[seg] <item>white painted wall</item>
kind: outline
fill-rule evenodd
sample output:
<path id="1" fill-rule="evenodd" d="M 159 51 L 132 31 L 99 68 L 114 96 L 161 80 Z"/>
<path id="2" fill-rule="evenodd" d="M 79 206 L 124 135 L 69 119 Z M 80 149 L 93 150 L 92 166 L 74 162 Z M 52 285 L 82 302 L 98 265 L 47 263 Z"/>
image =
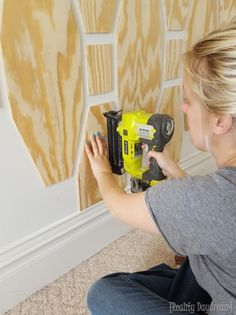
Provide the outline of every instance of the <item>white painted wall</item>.
<path id="1" fill-rule="evenodd" d="M 46 188 L 40 179 L 36 168 L 33 164 L 32 160 L 21 138 L 14 125 L 9 113 L 7 100 L 4 98 L 0 112 L 0 141 L 1 145 L 0 162 L 0 249 L 50 224 L 76 211 L 77 206 L 76 185 L 73 178 L 61 183 Z"/>
<path id="2" fill-rule="evenodd" d="M 215 171 L 217 168 L 214 160 L 210 154 L 205 152 L 202 152 L 195 148 L 192 144 L 190 140 L 189 134 L 186 130 L 183 135 L 181 152 L 180 155 L 180 166 L 185 169 L 186 172 L 191 175 L 195 175 L 199 174 L 203 175 L 208 174 Z"/>

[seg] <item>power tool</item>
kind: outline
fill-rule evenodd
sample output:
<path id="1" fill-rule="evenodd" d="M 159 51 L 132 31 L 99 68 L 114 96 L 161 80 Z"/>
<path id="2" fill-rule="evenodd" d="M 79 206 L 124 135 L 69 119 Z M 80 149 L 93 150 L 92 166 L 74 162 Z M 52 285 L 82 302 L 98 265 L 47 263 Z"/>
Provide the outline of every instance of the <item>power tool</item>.
<path id="1" fill-rule="evenodd" d="M 107 120 L 107 132 L 108 140 L 109 160 L 114 174 L 122 175 L 126 172 L 131 175 L 131 191 L 134 192 L 144 191 L 149 187 L 154 185 L 166 178 L 157 162 L 154 158 L 150 159 L 149 167 L 143 167 L 143 153 L 142 144 L 147 144 L 148 151 L 151 150 L 162 152 L 165 146 L 170 140 L 174 132 L 174 120 L 169 115 L 148 113 L 144 111 L 125 112 L 121 111 L 109 111 L 103 114 Z"/>

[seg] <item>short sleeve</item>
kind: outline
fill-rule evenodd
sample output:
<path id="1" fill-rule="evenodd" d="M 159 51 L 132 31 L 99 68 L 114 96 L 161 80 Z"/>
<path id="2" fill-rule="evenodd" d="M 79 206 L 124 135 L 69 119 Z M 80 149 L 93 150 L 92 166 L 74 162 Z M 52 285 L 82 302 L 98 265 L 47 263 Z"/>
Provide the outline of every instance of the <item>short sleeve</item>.
<path id="1" fill-rule="evenodd" d="M 235 214 L 236 208 L 232 209 L 232 200 L 229 199 L 232 188 L 230 184 L 224 178 L 220 178 L 216 175 L 201 176 L 187 177 L 183 179 L 168 180 L 149 188 L 145 194 L 145 200 L 148 208 L 158 228 L 170 246 L 177 254 L 184 255 L 226 255 L 235 248 Z M 231 219 L 234 214 L 234 220 Z M 235 186 L 234 188 L 234 196 L 235 194 Z"/>

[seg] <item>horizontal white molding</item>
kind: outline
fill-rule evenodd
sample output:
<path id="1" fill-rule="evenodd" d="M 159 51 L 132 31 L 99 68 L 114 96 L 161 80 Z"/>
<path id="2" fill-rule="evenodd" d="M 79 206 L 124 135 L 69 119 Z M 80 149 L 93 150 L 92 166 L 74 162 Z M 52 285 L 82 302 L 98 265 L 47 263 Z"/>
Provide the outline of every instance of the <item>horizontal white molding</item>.
<path id="1" fill-rule="evenodd" d="M 114 219 L 106 209 L 103 202 L 102 202 L 82 212 L 77 212 L 60 220 L 33 234 L 7 247 L 0 250 L 0 315 L 44 286 L 53 281 L 86 259 L 90 257 L 119 237 L 128 232 L 130 227 L 121 223 Z M 201 153 L 195 153 L 180 162 L 181 166 L 186 171 L 194 173 L 202 169 L 208 169 L 212 162 L 208 154 Z"/>
<path id="2" fill-rule="evenodd" d="M 118 99 L 116 93 L 113 91 L 109 93 L 107 93 L 91 96 L 87 96 L 87 102 L 88 106 L 93 106 L 105 103 L 112 102 L 118 102 Z"/>
<path id="3" fill-rule="evenodd" d="M 175 78 L 177 79 L 167 80 L 163 81 L 163 86 L 162 84 L 163 89 L 171 87 L 178 86 L 182 85 L 182 79 L 180 78 Z"/>
<path id="4" fill-rule="evenodd" d="M 165 37 L 166 35 L 166 40 L 184 39 L 185 37 L 185 31 L 167 31 Z"/>
<path id="5" fill-rule="evenodd" d="M 84 43 L 87 45 L 99 45 L 110 44 L 114 44 L 115 38 L 114 40 L 114 35 L 111 33 L 97 33 L 93 34 L 85 34 L 84 37 Z"/>

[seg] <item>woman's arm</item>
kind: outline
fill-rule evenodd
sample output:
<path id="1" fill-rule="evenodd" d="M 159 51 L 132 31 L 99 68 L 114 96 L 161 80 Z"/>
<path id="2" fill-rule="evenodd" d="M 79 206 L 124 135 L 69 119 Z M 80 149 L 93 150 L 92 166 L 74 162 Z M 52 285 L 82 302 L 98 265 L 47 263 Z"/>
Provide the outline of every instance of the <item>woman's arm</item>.
<path id="1" fill-rule="evenodd" d="M 91 144 L 86 144 L 85 149 L 94 175 L 98 183 L 99 188 L 105 203 L 107 207 L 116 218 L 130 225 L 152 233 L 157 233 L 159 232 L 149 212 L 145 202 L 144 192 L 132 194 L 127 194 L 117 183 L 112 173 L 111 167 L 109 162 L 106 144 L 99 135 L 97 135 L 92 137 Z"/>

